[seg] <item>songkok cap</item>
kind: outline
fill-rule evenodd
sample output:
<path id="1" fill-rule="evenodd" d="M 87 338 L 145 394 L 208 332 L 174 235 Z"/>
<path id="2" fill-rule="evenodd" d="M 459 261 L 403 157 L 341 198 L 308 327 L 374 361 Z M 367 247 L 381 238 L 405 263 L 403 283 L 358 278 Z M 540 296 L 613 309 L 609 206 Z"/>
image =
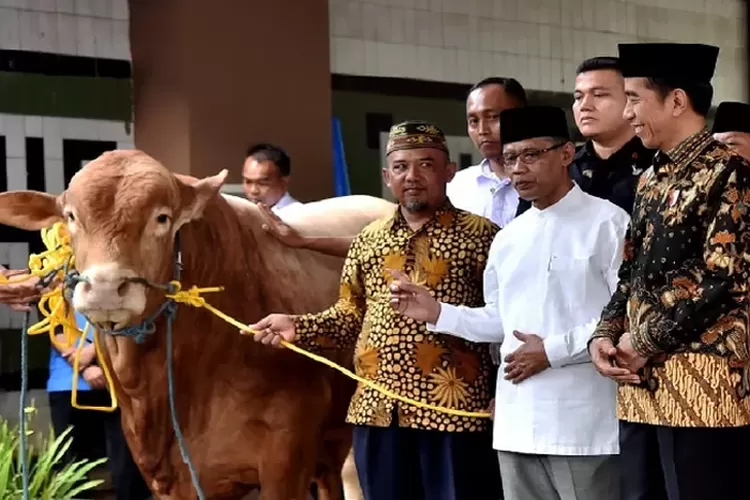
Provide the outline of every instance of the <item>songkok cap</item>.
<path id="1" fill-rule="evenodd" d="M 715 71 L 719 51 L 719 47 L 702 44 L 655 43 L 636 43 L 632 44 L 618 44 L 618 50 L 623 77 L 665 78 L 672 80 L 700 83 L 710 83 Z"/>
<path id="2" fill-rule="evenodd" d="M 395 151 L 410 149 L 427 148 L 439 149 L 448 153 L 447 145 L 443 131 L 433 124 L 423 121 L 406 121 L 399 124 L 392 126 L 389 133 L 386 156 Z"/>
<path id="3" fill-rule="evenodd" d="M 569 131 L 565 113 L 561 108 L 549 106 L 531 106 L 533 107 L 513 108 L 502 111 L 500 115 L 500 138 L 503 145 L 539 137 L 555 137 L 569 139 Z"/>
<path id="4" fill-rule="evenodd" d="M 718 106 L 714 120 L 712 133 L 735 132 L 739 132 L 750 133 L 750 105 L 739 102 L 722 102 Z"/>

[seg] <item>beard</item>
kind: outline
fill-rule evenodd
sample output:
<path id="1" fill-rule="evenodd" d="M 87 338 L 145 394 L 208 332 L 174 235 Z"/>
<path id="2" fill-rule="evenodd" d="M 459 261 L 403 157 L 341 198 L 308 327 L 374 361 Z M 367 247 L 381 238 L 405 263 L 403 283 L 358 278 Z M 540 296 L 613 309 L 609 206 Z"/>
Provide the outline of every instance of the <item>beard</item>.
<path id="1" fill-rule="evenodd" d="M 409 211 L 414 212 L 420 212 L 424 211 L 428 208 L 428 204 L 426 201 L 417 200 L 413 201 L 408 201 L 403 204 L 404 208 L 405 208 Z"/>

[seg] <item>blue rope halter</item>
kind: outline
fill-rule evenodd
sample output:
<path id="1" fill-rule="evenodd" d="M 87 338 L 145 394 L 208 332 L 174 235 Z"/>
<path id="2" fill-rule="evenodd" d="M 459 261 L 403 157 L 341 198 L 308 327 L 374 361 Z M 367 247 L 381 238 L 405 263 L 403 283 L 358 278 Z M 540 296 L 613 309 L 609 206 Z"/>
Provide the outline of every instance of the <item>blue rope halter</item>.
<path id="1" fill-rule="evenodd" d="M 188 466 L 192 482 L 199 500 L 205 500 L 205 495 L 200 485 L 197 469 L 191 459 L 179 424 L 175 401 L 175 387 L 173 366 L 172 330 L 177 311 L 177 302 L 167 297 L 160 307 L 139 324 L 116 330 L 102 332 L 111 335 L 128 337 L 140 344 L 156 331 L 156 323 L 163 314 L 166 320 L 166 362 L 168 389 L 168 399 L 172 426 L 183 462 Z M 23 500 L 29 500 L 29 475 L 27 459 L 27 439 L 25 425 L 25 410 L 28 381 L 28 352 L 27 335 L 29 324 L 29 312 L 24 314 L 24 326 L 22 331 L 21 348 L 22 378 L 19 417 L 19 431 L 21 443 L 19 449 L 23 480 Z M 70 299 L 70 294 L 77 283 L 87 280 L 76 271 L 69 268 L 67 262 L 64 268 L 64 283 L 66 298 Z M 181 279 L 183 265 L 179 232 L 175 235 L 173 274 L 175 282 Z M 143 278 L 133 278 L 129 281 L 137 282 L 149 287 L 165 290 L 169 294 L 175 291 L 172 284 L 157 284 Z M 52 271 L 40 284 L 43 289 L 50 284 L 59 270 Z"/>

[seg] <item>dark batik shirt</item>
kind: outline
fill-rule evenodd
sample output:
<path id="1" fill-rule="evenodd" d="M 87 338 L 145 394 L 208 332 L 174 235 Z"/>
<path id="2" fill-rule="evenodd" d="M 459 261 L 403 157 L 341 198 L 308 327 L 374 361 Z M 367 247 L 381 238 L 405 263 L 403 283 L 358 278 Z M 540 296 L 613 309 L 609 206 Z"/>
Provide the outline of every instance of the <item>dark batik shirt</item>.
<path id="1" fill-rule="evenodd" d="M 314 351 L 343 350 L 355 346 L 354 362 L 357 374 L 394 392 L 423 403 L 468 411 L 486 411 L 489 407 L 494 373 L 487 344 L 474 343 L 452 336 L 427 332 L 425 323 L 416 321 L 394 311 L 389 302 L 390 269 L 400 270 L 410 275 L 414 282 L 426 287 L 438 301 L 478 308 L 483 305 L 483 274 L 490 246 L 499 228 L 488 219 L 455 208 L 448 202 L 436 215 L 416 232 L 410 228 L 397 208 L 393 216 L 370 223 L 353 241 L 343 268 L 338 302 L 322 313 L 301 315 L 296 318 L 297 344 Z M 395 412 L 400 427 L 453 432 L 487 430 L 489 419 L 457 416 L 400 403 L 360 383 L 350 405 L 347 422 L 358 425 L 389 427 Z"/>
<path id="2" fill-rule="evenodd" d="M 607 200 L 617 205 L 628 213 L 632 214 L 636 188 L 641 174 L 651 166 L 655 151 L 646 148 L 638 137 L 635 137 L 607 159 L 600 158 L 595 150 L 591 141 L 578 148 L 574 161 L 571 165 L 569 170 L 571 178 L 578 184 L 583 191 L 593 196 Z"/>
<path id="3" fill-rule="evenodd" d="M 625 332 L 630 332 L 635 351 L 651 360 L 640 373 L 641 385 L 622 384 L 618 394 L 618 418 L 630 422 L 683 427 L 724 427 L 750 424 L 750 343 L 748 337 L 748 292 L 750 276 L 750 165 L 716 141 L 705 130 L 686 140 L 672 151 L 657 153 L 652 167 L 641 176 L 617 291 L 604 311 L 593 337 L 607 337 L 616 342 Z"/>

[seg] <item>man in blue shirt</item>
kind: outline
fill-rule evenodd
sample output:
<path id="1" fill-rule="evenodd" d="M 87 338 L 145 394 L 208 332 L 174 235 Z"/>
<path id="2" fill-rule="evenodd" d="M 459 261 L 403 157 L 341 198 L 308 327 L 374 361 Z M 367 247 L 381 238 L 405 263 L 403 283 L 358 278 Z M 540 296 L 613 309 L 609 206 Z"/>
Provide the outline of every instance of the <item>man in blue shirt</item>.
<path id="1" fill-rule="evenodd" d="M 77 345 L 59 350 L 53 343 L 50 354 L 49 375 L 47 388 L 52 422 L 55 434 L 59 435 L 72 425 L 73 442 L 61 463 L 85 458 L 94 459 L 107 455 L 107 465 L 111 474 L 117 500 L 145 500 L 151 498 L 151 494 L 133 460 L 123 434 L 119 409 L 113 412 L 75 409 L 72 404 L 73 365 Z M 86 336 L 79 360 L 80 374 L 76 377 L 78 405 L 105 407 L 112 405 L 103 371 L 97 362 L 92 327 Z M 86 318 L 76 312 L 76 319 L 79 329 L 85 332 Z M 65 344 L 64 335 L 58 334 L 57 339 L 61 346 Z"/>

